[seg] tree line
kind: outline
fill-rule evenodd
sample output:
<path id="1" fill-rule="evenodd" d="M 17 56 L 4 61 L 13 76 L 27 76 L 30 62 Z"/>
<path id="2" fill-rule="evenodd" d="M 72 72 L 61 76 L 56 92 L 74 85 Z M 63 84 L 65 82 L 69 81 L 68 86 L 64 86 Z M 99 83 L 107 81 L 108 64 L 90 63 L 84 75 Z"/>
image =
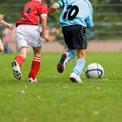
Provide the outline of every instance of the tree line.
<path id="1" fill-rule="evenodd" d="M 113 30 L 117 31 L 121 31 L 122 26 L 114 26 L 118 23 L 122 22 L 122 0 L 90 0 L 93 6 L 94 11 L 94 15 L 95 31 L 108 31 L 108 32 Z M 1 13 L 5 14 L 5 18 L 8 22 L 15 23 L 19 19 L 21 12 L 22 9 L 24 4 L 30 0 L 0 0 L 0 13 Z M 55 26 L 59 27 L 59 21 L 60 9 L 49 16 L 48 21 L 49 21 L 49 25 Z M 50 6 L 55 2 L 58 0 L 42 0 L 46 2 L 48 6 Z M 111 23 L 115 23 L 115 25 L 113 24 Z"/>

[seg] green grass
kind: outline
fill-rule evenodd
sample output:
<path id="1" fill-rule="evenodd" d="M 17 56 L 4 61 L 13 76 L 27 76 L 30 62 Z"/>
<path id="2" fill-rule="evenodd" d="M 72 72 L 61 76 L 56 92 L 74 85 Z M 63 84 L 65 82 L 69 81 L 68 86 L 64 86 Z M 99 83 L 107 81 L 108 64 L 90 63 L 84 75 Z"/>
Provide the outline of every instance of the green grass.
<path id="1" fill-rule="evenodd" d="M 97 80 L 89 80 L 86 78 L 84 72 L 81 76 L 84 82 L 83 85 L 69 82 L 69 76 L 73 66 L 74 60 L 68 64 L 64 73 L 59 75 L 56 70 L 56 65 L 59 58 L 61 54 L 57 53 L 43 53 L 42 60 L 42 64 L 41 69 L 37 78 L 40 81 L 36 84 L 28 83 L 27 81 L 27 77 L 30 67 L 32 58 L 32 54 L 29 54 L 22 68 L 23 78 L 21 81 L 16 81 L 12 75 L 11 68 L 10 64 L 15 55 L 16 54 L 4 55 L 0 55 L 0 122 L 122 122 L 122 52 L 117 53 L 88 53 L 87 64 L 93 62 L 97 62 L 103 65 L 105 72 L 104 78 Z"/>

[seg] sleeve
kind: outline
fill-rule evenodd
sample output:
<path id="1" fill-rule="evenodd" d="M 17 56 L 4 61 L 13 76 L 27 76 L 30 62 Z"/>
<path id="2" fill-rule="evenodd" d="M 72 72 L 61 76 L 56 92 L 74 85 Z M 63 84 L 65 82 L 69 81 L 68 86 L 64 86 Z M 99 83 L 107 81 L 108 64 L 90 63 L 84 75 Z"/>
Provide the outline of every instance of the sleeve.
<path id="1" fill-rule="evenodd" d="M 55 3 L 53 3 L 59 7 L 59 8 L 63 8 L 64 7 L 64 3 L 63 0 L 60 0 Z"/>
<path id="2" fill-rule="evenodd" d="M 39 15 L 43 16 L 41 15 L 43 15 L 47 16 L 48 14 L 48 8 L 46 4 L 41 4 L 43 5 L 40 5 L 39 9 L 38 12 L 39 10 Z"/>
<path id="3" fill-rule="evenodd" d="M 94 26 L 93 19 L 93 9 L 91 5 L 91 8 L 89 10 L 89 14 L 87 18 L 86 19 L 86 23 L 88 28 L 92 28 Z"/>

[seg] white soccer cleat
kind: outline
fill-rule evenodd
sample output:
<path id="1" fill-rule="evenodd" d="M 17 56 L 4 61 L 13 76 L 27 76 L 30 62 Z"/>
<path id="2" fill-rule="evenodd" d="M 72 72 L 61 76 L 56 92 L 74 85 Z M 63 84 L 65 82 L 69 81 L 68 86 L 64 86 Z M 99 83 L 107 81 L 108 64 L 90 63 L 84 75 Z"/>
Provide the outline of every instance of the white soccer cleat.
<path id="1" fill-rule="evenodd" d="M 62 54 L 61 58 L 57 66 L 57 69 L 59 73 L 62 73 L 63 72 L 68 61 L 68 53 L 64 52 L 66 53 Z"/>
<path id="2" fill-rule="evenodd" d="M 38 82 L 36 78 L 33 80 L 33 78 L 29 78 L 28 81 L 32 83 L 37 83 Z"/>
<path id="3" fill-rule="evenodd" d="M 14 77 L 18 80 L 21 80 L 22 76 L 20 69 L 20 67 L 18 63 L 14 60 L 11 64 L 12 65 L 13 73 Z"/>
<path id="4" fill-rule="evenodd" d="M 74 82 L 83 83 L 83 82 L 79 76 L 74 73 L 71 73 L 70 78 L 71 81 Z"/>

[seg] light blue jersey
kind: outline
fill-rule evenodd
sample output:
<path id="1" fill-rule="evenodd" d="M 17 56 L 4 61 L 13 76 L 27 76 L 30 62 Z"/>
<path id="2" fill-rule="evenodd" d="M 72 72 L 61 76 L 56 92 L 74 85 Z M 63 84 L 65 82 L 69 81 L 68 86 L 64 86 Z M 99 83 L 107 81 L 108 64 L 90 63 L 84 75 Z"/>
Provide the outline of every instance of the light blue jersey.
<path id="1" fill-rule="evenodd" d="M 62 27 L 66 26 L 75 25 L 83 25 L 81 26 L 90 28 L 94 26 L 93 21 L 92 14 L 93 16 L 93 11 L 91 3 L 90 4 L 89 0 L 60 0 L 54 4 L 56 5 L 61 8 L 62 8 L 62 11 L 60 17 L 60 23 Z"/>

